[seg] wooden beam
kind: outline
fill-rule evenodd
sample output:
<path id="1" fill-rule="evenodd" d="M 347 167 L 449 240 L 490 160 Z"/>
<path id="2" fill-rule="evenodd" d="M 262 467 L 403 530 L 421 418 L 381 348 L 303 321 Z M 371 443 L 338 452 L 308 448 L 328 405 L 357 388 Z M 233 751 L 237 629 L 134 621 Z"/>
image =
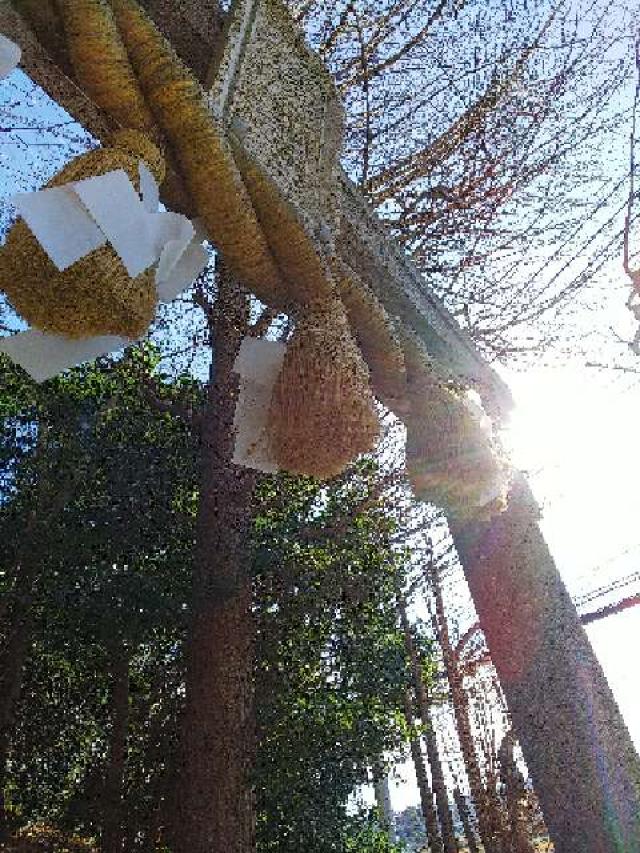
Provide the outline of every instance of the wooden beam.
<path id="1" fill-rule="evenodd" d="M 40 43 L 30 28 L 8 0 L 0 0 L 0 31 L 20 46 L 22 50 L 20 68 L 73 118 L 98 140 L 102 139 L 116 128 L 116 124 L 92 102 L 79 86 L 63 72 Z"/>
<path id="2" fill-rule="evenodd" d="M 220 53 L 223 37 L 224 15 L 219 0 L 140 0 L 140 4 L 145 8 L 160 30 L 171 43 L 182 60 L 193 72 L 203 84 L 211 73 L 211 69 Z"/>

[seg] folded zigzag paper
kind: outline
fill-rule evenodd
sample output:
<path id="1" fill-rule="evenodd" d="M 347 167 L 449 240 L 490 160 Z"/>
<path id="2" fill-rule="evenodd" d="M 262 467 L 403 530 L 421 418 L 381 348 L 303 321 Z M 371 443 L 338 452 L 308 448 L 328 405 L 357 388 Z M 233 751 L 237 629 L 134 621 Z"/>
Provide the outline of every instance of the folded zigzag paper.
<path id="1" fill-rule="evenodd" d="M 122 169 L 59 187 L 17 195 L 11 200 L 57 268 L 63 271 L 81 258 L 108 242 L 119 256 L 132 279 L 156 263 L 157 301 L 169 302 L 193 282 L 206 266 L 208 256 L 202 245 L 205 236 L 198 223 L 194 224 L 185 216 L 169 212 L 158 212 L 159 189 L 148 168 L 141 162 L 139 168 L 142 199 Z M 0 349 L 18 363 L 38 381 L 43 381 L 69 368 L 132 343 L 129 339 L 112 336 L 96 337 L 75 341 L 62 337 L 32 330 L 1 340 Z"/>
<path id="2" fill-rule="evenodd" d="M 282 368 L 286 348 L 286 344 L 250 337 L 246 337 L 242 343 L 233 370 L 240 375 L 239 393 L 235 411 L 234 426 L 236 437 L 233 459 L 235 464 L 251 468 L 267 473 L 276 473 L 279 469 L 270 446 L 268 427 L 269 414 L 274 386 Z"/>
<path id="3" fill-rule="evenodd" d="M 20 63 L 21 51 L 20 47 L 0 33 L 0 79 L 9 75 L 16 67 Z"/>

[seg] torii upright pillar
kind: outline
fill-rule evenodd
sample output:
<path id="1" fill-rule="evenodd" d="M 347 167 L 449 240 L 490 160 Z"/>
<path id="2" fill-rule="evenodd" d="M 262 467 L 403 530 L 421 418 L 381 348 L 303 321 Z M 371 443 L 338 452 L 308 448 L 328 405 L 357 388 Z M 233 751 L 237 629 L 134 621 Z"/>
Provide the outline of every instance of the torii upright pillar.
<path id="1" fill-rule="evenodd" d="M 620 712 L 539 527 L 539 509 L 523 476 L 518 476 L 511 490 L 507 511 L 486 522 L 450 522 L 452 533 L 513 721 L 557 853 L 638 853 L 640 849 L 640 761 Z"/>

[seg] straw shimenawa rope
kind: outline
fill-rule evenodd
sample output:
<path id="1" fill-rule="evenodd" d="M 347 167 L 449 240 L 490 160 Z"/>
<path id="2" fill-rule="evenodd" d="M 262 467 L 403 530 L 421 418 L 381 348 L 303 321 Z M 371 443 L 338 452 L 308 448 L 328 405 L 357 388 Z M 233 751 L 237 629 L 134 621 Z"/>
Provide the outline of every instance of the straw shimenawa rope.
<path id="1" fill-rule="evenodd" d="M 373 448 L 379 435 L 379 423 L 369 383 L 368 370 L 352 337 L 343 305 L 337 299 L 331 302 L 306 307 L 295 334 L 287 349 L 283 367 L 275 387 L 270 414 L 269 432 L 275 457 L 279 467 L 291 472 L 326 479 L 341 473 L 356 456 Z"/>
<path id="2" fill-rule="evenodd" d="M 62 13 L 69 53 L 77 81 L 96 104 L 124 126 L 139 130 L 160 144 L 157 126 L 152 113 L 148 106 L 128 57 L 126 48 L 119 34 L 112 10 L 106 0 L 58 0 Z"/>
<path id="3" fill-rule="evenodd" d="M 483 512 L 485 506 L 497 506 L 504 500 L 506 483 L 505 468 L 488 429 L 482 423 L 479 408 L 443 378 L 438 376 L 419 342 L 407 336 L 403 341 L 406 361 L 410 410 L 404 419 L 407 427 L 406 463 L 408 475 L 417 497 L 433 503 L 458 516 L 478 515 Z"/>
<path id="4" fill-rule="evenodd" d="M 170 143 L 177 158 L 191 195 L 212 241 L 221 252 L 230 271 L 261 299 L 270 304 L 282 302 L 285 292 L 280 271 L 272 257 L 221 127 L 209 109 L 201 86 L 143 10 L 134 0 L 111 0 L 118 28 L 148 104 Z"/>
<path id="5" fill-rule="evenodd" d="M 127 54 L 127 50 L 119 34 L 112 10 L 107 0 L 57 0 L 66 34 L 67 48 L 76 79 L 93 101 L 123 127 L 138 130 L 150 138 L 163 153 L 167 166 L 164 193 L 172 209 L 189 213 L 191 206 L 184 184 L 171 155 L 167 150 L 166 141 L 147 103 Z"/>
<path id="6" fill-rule="evenodd" d="M 403 417 L 407 410 L 407 385 L 404 353 L 391 319 L 378 299 L 357 275 L 343 265 L 335 270 L 339 295 L 346 308 L 350 324 L 356 340 L 370 371 L 372 388 L 379 400 L 399 417 Z"/>
<path id="7" fill-rule="evenodd" d="M 78 80 L 96 102 L 121 124 L 145 131 L 160 143 L 164 135 L 177 159 L 189 191 L 212 240 L 237 278 L 268 303 L 303 306 L 304 315 L 295 333 L 275 395 L 271 413 L 279 464 L 284 468 L 321 477 L 336 475 L 360 452 L 371 450 L 380 429 L 366 366 L 350 332 L 344 308 L 337 299 L 330 267 L 275 186 L 248 161 L 243 163 L 248 193 L 222 129 L 208 107 L 201 87 L 135 0 L 57 0 L 62 8 L 70 54 Z M 398 346 L 391 346 L 387 357 L 376 351 L 376 339 L 391 340 L 385 333 L 384 311 L 374 298 L 367 299 L 345 286 L 351 312 L 357 317 L 362 345 L 367 350 L 381 398 L 395 401 L 404 375 Z M 56 314 L 57 329 L 76 335 L 86 332 L 89 314 L 85 307 L 83 324 L 77 317 L 72 324 Z M 367 319 L 362 314 L 372 302 L 377 316 Z M 21 301 L 35 324 L 37 311 Z M 397 368 L 401 379 L 391 380 L 392 369 Z M 38 315 L 37 323 L 52 322 Z"/>
<path id="8" fill-rule="evenodd" d="M 98 248 L 63 271 L 59 271 L 24 221 L 20 219 L 10 230 L 6 243 L 0 252 L 0 286 L 17 312 L 35 328 L 71 338 L 81 338 L 102 335 L 118 335 L 134 339 L 143 335 L 153 319 L 156 306 L 155 268 L 150 268 L 132 280 L 115 251 L 108 244 Z M 139 162 L 143 159 L 160 184 L 164 176 L 164 163 L 160 153 L 150 140 L 135 131 L 122 131 L 114 135 L 109 146 L 91 151 L 78 157 L 65 167 L 47 186 L 55 187 L 120 169 L 124 170 L 139 191 Z"/>
<path id="9" fill-rule="evenodd" d="M 265 234 L 270 249 L 286 280 L 287 299 L 294 304 L 302 305 L 324 299 L 331 299 L 335 294 L 335 285 L 328 264 L 314 242 L 309 236 L 289 202 L 285 200 L 273 181 L 244 154 L 240 146 L 234 146 L 233 151 L 261 227 Z"/>

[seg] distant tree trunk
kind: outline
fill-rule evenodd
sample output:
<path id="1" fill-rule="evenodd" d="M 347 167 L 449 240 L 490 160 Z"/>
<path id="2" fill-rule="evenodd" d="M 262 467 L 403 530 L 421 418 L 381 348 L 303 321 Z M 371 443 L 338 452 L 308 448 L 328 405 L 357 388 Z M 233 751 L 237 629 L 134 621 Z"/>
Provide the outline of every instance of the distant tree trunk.
<path id="1" fill-rule="evenodd" d="M 374 770 L 374 787 L 376 799 L 381 825 L 388 835 L 391 843 L 395 843 L 395 821 L 390 799 L 388 776 L 385 770 L 381 768 Z"/>
<path id="2" fill-rule="evenodd" d="M 15 714 L 22 690 L 24 667 L 31 644 L 32 621 L 30 601 L 23 601 L 17 608 L 18 612 L 14 614 L 13 623 L 0 659 L 0 843 L 6 843 L 10 830 L 6 809 L 5 794 L 7 763 L 15 721 Z"/>
<path id="3" fill-rule="evenodd" d="M 527 793 L 523 777 L 516 764 L 513 749 L 513 736 L 509 731 L 503 739 L 499 750 L 500 774 L 505 793 L 509 823 L 508 839 L 509 849 L 515 853 L 535 853 L 535 848 L 531 839 L 530 828 L 526 826 L 526 822 L 523 815 L 523 803 L 526 799 Z"/>
<path id="4" fill-rule="evenodd" d="M 502 809 L 497 797 L 484 786 L 475 747 L 468 711 L 468 703 L 462 680 L 450 639 L 438 569 L 432 560 L 426 568 L 427 581 L 432 589 L 436 610 L 434 625 L 442 652 L 460 744 L 472 798 L 478 817 L 479 831 L 481 839 L 487 853 L 499 853 L 502 845 Z"/>
<path id="5" fill-rule="evenodd" d="M 460 789 L 456 786 L 454 789 L 454 798 L 467 841 L 467 845 L 469 853 L 479 853 L 479 848 L 474 827 L 469 812 L 468 806 Z"/>
<path id="6" fill-rule="evenodd" d="M 419 738 L 412 736 L 410 742 L 410 747 L 420 796 L 421 806 L 429 847 L 431 853 L 440 853 L 444 850 L 435 808 L 433 793 L 430 787 Z M 413 697 L 411 689 L 407 687 L 405 692 L 404 701 L 405 718 L 408 726 L 411 730 L 415 725 L 415 721 L 413 709 Z"/>
<path id="7" fill-rule="evenodd" d="M 147 741 L 147 747 L 144 759 L 148 767 L 162 767 L 154 781 L 150 798 L 151 806 L 147 822 L 144 845 L 141 849 L 145 853 L 149 853 L 168 846 L 168 840 L 172 835 L 172 825 L 176 820 L 178 787 L 176 782 L 178 755 L 177 733 L 179 729 L 179 712 L 174 708 L 174 713 L 167 719 L 157 715 L 152 719 Z M 150 699 L 146 707 L 151 706 L 157 696 Z"/>
<path id="8" fill-rule="evenodd" d="M 165 761 L 165 767 L 156 781 L 153 799 L 153 805 L 148 824 L 145 843 L 143 849 L 144 853 L 149 853 L 166 847 L 169 841 L 176 833 L 174 826 L 177 813 L 176 799 L 178 792 L 175 782 L 177 773 L 175 749 L 173 754 L 169 753 Z"/>
<path id="9" fill-rule="evenodd" d="M 102 853 L 123 853 L 125 846 L 124 817 L 123 811 L 125 788 L 125 779 L 129 717 L 129 658 L 124 643 L 118 642 L 112 652 L 111 668 L 112 680 L 111 705 L 111 726 L 109 760 L 105 783 L 103 836 L 102 841 Z"/>
<path id="10" fill-rule="evenodd" d="M 431 720 L 430 709 L 431 703 L 424 682 L 419 654 L 414 639 L 405 604 L 401 599 L 399 609 L 406 651 L 410 661 L 419 712 L 425 729 L 424 734 L 428 760 L 431 771 L 432 784 L 435 795 L 445 853 L 457 853 L 458 849 L 444 776 L 436 737 Z"/>
<path id="11" fill-rule="evenodd" d="M 248 538 L 255 473 L 231 463 L 235 439 L 233 423 L 238 381 L 232 368 L 248 323 L 248 298 L 225 273 L 219 276 L 218 305 L 208 310 L 213 341 L 214 356 L 202 430 L 201 490 L 197 524 L 190 628 L 187 647 L 186 705 L 182 721 L 180 760 L 178 776 L 178 820 L 172 847 L 178 853 L 251 853 L 255 846 L 254 806 L 250 771 L 253 764 L 254 740 L 252 681 L 254 627 L 251 610 L 252 595 L 248 561 Z"/>

